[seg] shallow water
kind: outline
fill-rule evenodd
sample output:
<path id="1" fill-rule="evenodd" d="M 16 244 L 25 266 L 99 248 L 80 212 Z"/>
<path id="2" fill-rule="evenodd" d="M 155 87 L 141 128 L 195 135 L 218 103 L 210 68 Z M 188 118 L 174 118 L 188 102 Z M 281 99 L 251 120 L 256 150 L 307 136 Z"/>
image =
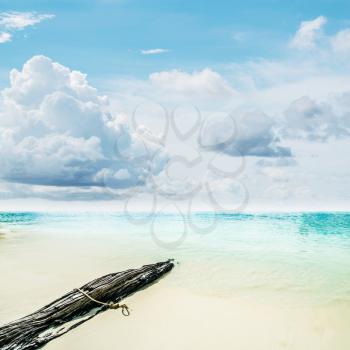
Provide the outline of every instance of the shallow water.
<path id="1" fill-rule="evenodd" d="M 293 334 L 293 345 L 286 339 L 283 347 L 272 337 L 265 347 L 298 349 L 317 344 L 308 338 L 307 326 L 301 326 L 314 317 L 322 320 L 322 329 L 333 329 L 333 336 L 328 336 L 325 349 L 348 349 L 350 337 L 345 330 L 350 321 L 350 213 L 241 214 L 226 214 L 196 213 L 190 219 L 171 213 L 160 215 L 153 224 L 147 222 L 147 214 L 136 213 L 133 220 L 120 213 L 0 213 L 0 274 L 5 282 L 0 289 L 0 323 L 5 322 L 31 311 L 67 291 L 103 274 L 173 257 L 180 263 L 175 270 L 159 284 L 165 291 L 181 291 L 177 295 L 189 295 L 181 299 L 205 300 L 206 304 L 224 303 L 226 310 L 235 310 L 234 305 L 240 305 L 246 314 L 260 312 L 254 316 L 257 328 L 266 321 L 262 310 L 266 307 L 271 315 L 276 314 L 274 322 L 289 336 Z M 166 249 L 163 244 L 175 242 L 183 233 L 185 238 L 178 246 Z M 218 224 L 212 232 L 206 232 L 197 228 L 207 226 L 216 219 Z M 162 317 L 160 310 L 158 316 Z"/>

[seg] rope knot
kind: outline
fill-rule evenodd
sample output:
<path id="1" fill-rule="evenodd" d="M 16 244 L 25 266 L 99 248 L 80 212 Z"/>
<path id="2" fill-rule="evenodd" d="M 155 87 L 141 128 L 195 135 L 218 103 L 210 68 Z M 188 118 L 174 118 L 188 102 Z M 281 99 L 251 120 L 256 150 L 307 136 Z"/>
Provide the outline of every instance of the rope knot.
<path id="1" fill-rule="evenodd" d="M 124 304 L 120 306 L 122 309 L 122 313 L 124 316 L 128 316 L 130 315 L 130 311 L 127 305 L 125 304 Z"/>
<path id="2" fill-rule="evenodd" d="M 120 305 L 119 303 L 109 302 L 107 303 L 99 301 L 95 299 L 88 294 L 82 290 L 78 288 L 75 289 L 92 301 L 100 305 L 108 307 L 110 309 L 115 309 L 115 310 L 120 308 L 122 309 L 122 313 L 124 316 L 128 316 L 130 315 L 130 311 L 127 305 L 125 304 Z"/>

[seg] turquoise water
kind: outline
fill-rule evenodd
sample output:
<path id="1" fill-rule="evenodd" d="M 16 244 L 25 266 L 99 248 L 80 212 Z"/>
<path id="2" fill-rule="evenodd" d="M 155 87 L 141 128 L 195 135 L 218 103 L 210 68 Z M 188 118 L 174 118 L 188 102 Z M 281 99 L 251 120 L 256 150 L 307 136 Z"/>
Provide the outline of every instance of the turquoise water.
<path id="1" fill-rule="evenodd" d="M 0 213 L 0 272 L 4 277 L 22 279 L 29 275 L 39 283 L 46 284 L 46 278 L 66 276 L 73 279 L 78 270 L 80 278 L 91 276 L 84 272 L 84 268 L 97 274 L 140 265 L 162 259 L 174 258 L 180 263 L 169 283 L 190 289 L 196 293 L 226 297 L 240 295 L 262 299 L 271 298 L 282 302 L 323 304 L 350 301 L 350 213 L 242 214 L 228 214 L 196 213 L 189 219 L 177 214 L 163 214 L 155 219 L 155 223 L 147 222 L 147 214 L 135 214 L 133 222 L 122 213 Z M 218 223 L 212 231 L 206 232 L 194 228 L 210 226 L 214 219 Z M 176 242 L 183 235 L 176 247 L 165 248 L 163 243 Z M 136 219 L 141 222 L 135 224 Z"/>

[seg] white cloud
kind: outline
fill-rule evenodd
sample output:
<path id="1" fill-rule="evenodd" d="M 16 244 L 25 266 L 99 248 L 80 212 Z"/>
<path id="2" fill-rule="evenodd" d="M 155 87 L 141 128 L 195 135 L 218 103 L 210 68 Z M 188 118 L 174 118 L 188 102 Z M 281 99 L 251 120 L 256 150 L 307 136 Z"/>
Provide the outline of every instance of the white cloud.
<path id="1" fill-rule="evenodd" d="M 335 102 L 335 109 L 330 103 L 322 103 L 314 101 L 308 97 L 304 96 L 292 102 L 285 112 L 285 118 L 283 126 L 284 133 L 286 137 L 296 139 L 303 139 L 311 141 L 325 141 L 332 137 L 337 138 L 346 136 L 350 136 L 350 131 L 348 119 L 348 114 L 334 111 L 340 106 L 340 101 L 338 98 Z"/>
<path id="2" fill-rule="evenodd" d="M 246 62 L 239 64 L 229 64 L 226 68 L 226 76 L 230 78 L 229 80 L 239 92 L 239 103 L 249 108 L 256 107 L 271 115 L 281 113 L 292 101 L 304 96 L 308 96 L 313 99 L 320 100 L 328 100 L 332 95 L 341 94 L 349 90 L 349 86 L 350 74 L 347 66 L 348 62 L 328 48 L 328 51 L 324 50 L 322 54 L 312 55 L 305 53 L 289 56 L 284 59 L 276 60 L 263 60 L 259 59 Z"/>
<path id="3" fill-rule="evenodd" d="M 11 41 L 12 37 L 12 35 L 10 33 L 6 32 L 0 32 L 0 44 L 3 43 L 5 43 Z"/>
<path id="4" fill-rule="evenodd" d="M 337 53 L 349 53 L 350 51 L 350 29 L 345 29 L 338 32 L 337 32 L 335 36 L 331 38 L 331 43 L 333 50 Z"/>
<path id="5" fill-rule="evenodd" d="M 179 70 L 161 71 L 150 74 L 148 79 L 144 80 L 134 79 L 121 79 L 104 82 L 103 86 L 109 94 L 112 106 L 114 109 L 130 115 L 134 112 L 135 106 L 149 104 L 155 104 L 163 111 L 165 106 L 170 114 L 170 109 L 177 106 L 198 107 L 203 113 L 209 110 L 226 110 L 228 104 L 238 104 L 241 96 L 235 89 L 222 75 L 210 68 L 206 68 L 198 71 L 187 71 Z"/>
<path id="6" fill-rule="evenodd" d="M 184 72 L 179 70 L 165 71 L 154 73 L 150 75 L 149 79 L 153 87 L 164 90 L 168 92 L 174 92 L 189 96 L 191 98 L 201 95 L 204 97 L 216 97 L 219 95 L 225 97 L 231 96 L 232 97 L 237 96 L 237 93 L 223 77 L 218 73 L 206 67 L 205 69 L 191 73 Z"/>
<path id="7" fill-rule="evenodd" d="M 142 185 L 150 174 L 159 172 L 167 160 L 167 156 L 160 145 L 148 141 L 130 131 L 128 125 L 120 118 L 109 113 L 108 99 L 98 94 L 97 90 L 90 86 L 85 75 L 77 71 L 73 71 L 43 56 L 35 56 L 25 63 L 21 71 L 12 70 L 10 74 L 10 87 L 1 91 L 0 106 L 0 177 L 6 181 L 23 184 L 70 187 L 79 186 L 90 186 L 120 188 Z"/>
<path id="8" fill-rule="evenodd" d="M 233 40 L 237 42 L 242 42 L 246 39 L 247 35 L 247 33 L 246 32 L 237 31 L 236 33 L 235 31 L 232 35 Z"/>
<path id="9" fill-rule="evenodd" d="M 23 195 L 66 199 L 109 198 L 132 186 L 143 186 L 147 192 L 147 175 L 150 171 L 161 174 L 167 158 L 162 145 L 147 142 L 155 156 L 150 168 L 143 156 L 146 152 L 142 136 L 131 131 L 120 112 L 130 115 L 140 103 L 152 101 L 159 107 L 159 113 L 165 113 L 160 105 L 165 102 L 166 112 L 171 121 L 173 107 L 197 106 L 203 117 L 217 111 L 226 113 L 237 110 L 238 133 L 228 142 L 224 141 L 230 126 L 226 124 L 212 124 L 204 133 L 205 148 L 220 154 L 202 153 L 206 157 L 224 156 L 228 167 L 239 160 L 238 155 L 247 156 L 246 162 L 254 162 L 255 170 L 248 166 L 244 170 L 243 177 L 249 178 L 250 191 L 257 197 L 260 189 L 266 189 L 266 198 L 272 201 L 279 196 L 283 197 L 300 198 L 304 196 L 304 187 L 310 187 L 310 193 L 322 192 L 328 169 L 324 166 L 331 158 L 339 158 L 344 169 L 347 163 L 339 150 L 332 155 L 319 152 L 320 148 L 329 144 L 350 141 L 350 120 L 349 75 L 340 63 L 340 48 L 336 49 L 334 41 L 337 36 L 322 36 L 322 41 L 314 40 L 315 45 L 321 43 L 324 56 L 303 52 L 288 57 L 284 60 L 256 60 L 224 67 L 226 74 L 209 68 L 192 72 L 179 70 L 155 72 L 145 80 L 121 80 L 111 87 L 109 99 L 103 96 L 87 82 L 86 76 L 43 57 L 36 57 L 27 62 L 20 71 L 13 70 L 10 75 L 10 87 L 3 90 L 0 105 L 0 149 L 1 177 L 12 182 L 8 184 L 10 191 L 17 191 Z M 153 126 L 160 123 L 154 116 L 153 109 L 141 105 L 137 115 L 138 123 L 146 113 L 153 121 Z M 303 158 L 313 158 L 320 180 L 307 178 L 312 169 Z M 170 129 L 168 141 L 173 150 L 181 152 L 182 143 L 172 137 Z M 178 113 L 180 127 L 184 126 L 190 118 L 184 113 Z M 181 188 L 171 188 L 175 194 L 181 193 Z M 104 184 L 110 188 L 107 192 L 102 189 Z M 191 146 L 196 147 L 194 137 Z M 183 150 L 184 158 L 189 156 Z M 193 178 L 197 178 L 198 173 L 194 173 Z"/>
<path id="10" fill-rule="evenodd" d="M 321 30 L 328 20 L 324 16 L 320 16 L 310 21 L 304 21 L 301 23 L 299 28 L 291 42 L 291 47 L 301 50 L 306 49 L 312 49 L 314 48 L 319 37 L 321 33 Z"/>
<path id="11" fill-rule="evenodd" d="M 18 12 L 12 11 L 14 12 L 4 12 L 0 13 L 0 26 L 8 30 L 21 30 L 29 26 L 32 26 L 46 20 L 54 18 L 54 15 L 50 14 L 39 14 L 35 12 Z"/>
<path id="12" fill-rule="evenodd" d="M 15 32 L 37 24 L 45 20 L 54 18 L 54 15 L 50 14 L 41 14 L 34 12 L 17 12 L 14 11 L 10 12 L 0 12 L 0 30 L 5 30 L 2 32 L 0 32 L 0 44 L 8 42 L 12 40 L 13 34 L 11 34 Z"/>
<path id="13" fill-rule="evenodd" d="M 146 55 L 155 55 L 169 52 L 170 50 L 168 49 L 160 48 L 157 48 L 153 49 L 147 49 L 141 50 L 141 54 Z"/>
<path id="14" fill-rule="evenodd" d="M 341 58 L 341 55 L 348 54 L 350 51 L 350 28 L 345 28 L 332 35 L 323 32 L 323 28 L 327 21 L 326 17 L 320 16 L 313 20 L 302 22 L 299 28 L 290 43 L 290 47 L 306 51 L 312 49 L 319 49 L 319 54 L 328 60 L 331 58 L 332 60 Z M 328 65 L 334 63 L 328 61 Z"/>

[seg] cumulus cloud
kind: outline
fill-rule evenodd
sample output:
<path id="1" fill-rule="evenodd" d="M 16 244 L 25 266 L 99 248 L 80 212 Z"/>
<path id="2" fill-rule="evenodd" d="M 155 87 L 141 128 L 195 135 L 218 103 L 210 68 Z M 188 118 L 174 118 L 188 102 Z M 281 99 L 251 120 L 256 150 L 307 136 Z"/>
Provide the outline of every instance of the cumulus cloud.
<path id="1" fill-rule="evenodd" d="M 310 141 L 325 141 L 332 137 L 337 138 L 350 135 L 349 127 L 346 122 L 347 116 L 342 112 L 336 112 L 330 103 L 325 103 L 317 102 L 306 96 L 304 96 L 292 102 L 285 112 L 284 129 L 284 136 L 295 139 L 302 139 Z M 340 105 L 340 100 L 337 98 L 337 104 Z"/>
<path id="2" fill-rule="evenodd" d="M 126 114 L 131 114 L 137 105 L 143 105 L 150 102 L 162 105 L 171 113 L 170 109 L 180 106 L 197 106 L 201 111 L 210 110 L 223 110 L 227 105 L 232 103 L 237 105 L 241 96 L 232 84 L 218 72 L 210 68 L 195 71 L 173 70 L 155 72 L 150 74 L 148 78 L 144 80 L 136 79 L 119 79 L 107 81 L 104 86 L 110 97 L 111 103 L 116 108 L 122 109 Z"/>
<path id="3" fill-rule="evenodd" d="M 110 114 L 107 97 L 99 95 L 97 90 L 89 85 L 84 74 L 69 69 L 43 56 L 35 56 L 23 65 L 22 71 L 12 70 L 10 74 L 10 86 L 1 92 L 0 107 L 0 177 L 8 182 L 50 186 L 104 186 L 119 188 L 141 185 L 145 182 L 149 173 L 158 173 L 167 160 L 167 155 L 159 144 L 145 140 L 141 136 L 131 132 L 124 119 Z"/>
<path id="4" fill-rule="evenodd" d="M 331 43 L 333 50 L 337 53 L 349 53 L 350 51 L 350 29 L 347 28 L 336 33 L 336 35 L 331 38 Z"/>
<path id="5" fill-rule="evenodd" d="M 323 50 L 323 54 L 329 58 L 331 57 L 336 60 L 342 58 L 342 55 L 350 53 L 350 28 L 345 28 L 340 30 L 333 35 L 323 32 L 323 28 L 327 22 L 327 19 L 323 16 L 319 16 L 313 20 L 302 22 L 298 30 L 290 42 L 290 47 L 300 50 L 320 49 L 321 47 Z M 329 68 L 329 61 L 328 66 Z"/>
<path id="6" fill-rule="evenodd" d="M 192 94 L 189 96 L 205 95 L 215 97 L 219 95 L 227 97 L 230 96 L 237 96 L 237 93 L 223 77 L 218 73 L 208 68 L 203 69 L 203 70 L 190 73 L 179 70 L 157 72 L 150 75 L 149 80 L 154 87 L 170 92 L 180 93 L 185 95 Z"/>
<path id="7" fill-rule="evenodd" d="M 291 150 L 280 145 L 280 140 L 276 133 L 274 121 L 264 113 L 258 111 L 254 112 L 248 112 L 242 113 L 237 116 L 214 121 L 206 125 L 203 129 L 199 140 L 202 147 L 206 149 L 224 153 L 235 157 L 244 156 L 269 157 L 288 157 L 292 156 Z"/>
<path id="8" fill-rule="evenodd" d="M 160 48 L 157 48 L 153 49 L 147 49 L 141 50 L 141 54 L 146 55 L 155 55 L 169 52 L 170 50 L 168 49 Z"/>
<path id="9" fill-rule="evenodd" d="M 310 21 L 303 21 L 300 25 L 298 30 L 290 43 L 291 47 L 301 50 L 308 49 L 312 49 L 314 48 L 319 37 L 321 33 L 321 30 L 328 20 L 324 16 L 320 16 Z"/>

